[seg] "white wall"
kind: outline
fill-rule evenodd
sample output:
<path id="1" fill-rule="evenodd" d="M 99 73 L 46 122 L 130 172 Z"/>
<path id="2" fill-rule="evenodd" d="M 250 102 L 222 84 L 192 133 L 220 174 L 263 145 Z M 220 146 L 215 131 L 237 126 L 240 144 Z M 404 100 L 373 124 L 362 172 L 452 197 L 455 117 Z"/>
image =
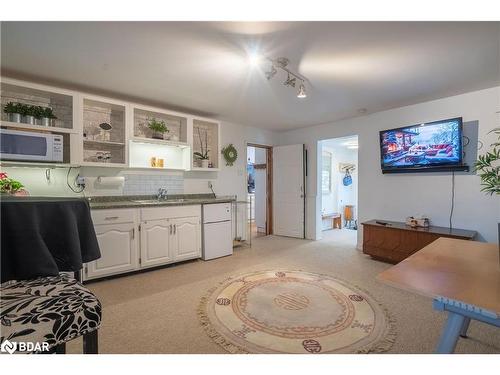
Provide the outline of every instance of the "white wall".
<path id="1" fill-rule="evenodd" d="M 319 183 L 319 174 L 317 160 L 321 155 L 318 140 L 355 135 L 359 136 L 359 166 L 358 216 L 360 222 L 375 218 L 400 221 L 411 215 L 425 214 L 430 217 L 432 224 L 448 227 L 448 219 L 450 211 L 451 173 L 428 173 L 383 175 L 380 168 L 379 131 L 402 126 L 461 116 L 464 121 L 464 133 L 473 139 L 471 144 L 465 148 L 466 154 L 466 161 L 470 166 L 476 155 L 477 139 L 492 141 L 492 136 L 486 134 L 493 128 L 499 126 L 500 118 L 495 112 L 500 110 L 500 87 L 493 88 L 385 111 L 365 116 L 282 133 L 276 138 L 280 145 L 305 143 L 309 154 L 308 163 L 306 214 L 306 229 L 307 237 L 313 239 L 321 238 L 321 231 L 317 229 L 316 223 L 320 220 L 321 202 L 321 192 L 316 193 L 316 187 Z M 480 240 L 497 243 L 497 224 L 500 219 L 500 199 L 480 193 L 480 179 L 474 173 L 456 172 L 456 194 L 453 226 L 457 228 L 470 229 L 478 231 Z M 358 246 L 361 242 L 362 229 L 358 233 Z"/>

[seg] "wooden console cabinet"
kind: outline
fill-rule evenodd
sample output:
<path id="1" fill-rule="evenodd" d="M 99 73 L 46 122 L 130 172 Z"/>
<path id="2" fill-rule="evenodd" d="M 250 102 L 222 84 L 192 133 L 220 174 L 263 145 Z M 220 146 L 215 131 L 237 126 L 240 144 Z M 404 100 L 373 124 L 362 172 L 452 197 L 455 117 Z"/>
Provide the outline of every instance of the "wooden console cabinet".
<path id="1" fill-rule="evenodd" d="M 406 225 L 405 223 L 380 220 L 388 224 L 386 225 L 379 224 L 374 220 L 363 223 L 363 253 L 367 254 L 377 259 L 392 263 L 397 263 L 421 249 L 440 237 L 444 237 L 468 240 L 472 240 L 476 235 L 475 231 L 456 229 L 450 229 L 445 227 L 431 226 L 427 228 L 418 227 L 414 228 Z"/>

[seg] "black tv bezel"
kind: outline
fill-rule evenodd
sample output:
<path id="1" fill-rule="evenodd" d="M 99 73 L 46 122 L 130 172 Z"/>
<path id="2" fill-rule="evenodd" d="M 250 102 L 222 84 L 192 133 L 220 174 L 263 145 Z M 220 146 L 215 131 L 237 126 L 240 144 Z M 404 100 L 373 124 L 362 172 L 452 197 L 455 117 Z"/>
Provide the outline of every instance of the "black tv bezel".
<path id="1" fill-rule="evenodd" d="M 404 126 L 396 128 L 383 130 L 379 131 L 379 141 L 380 159 L 381 169 L 383 174 L 390 173 L 407 173 L 430 172 L 464 171 L 468 171 L 469 167 L 463 164 L 463 144 L 462 140 L 463 136 L 463 117 L 454 117 L 435 121 L 418 124 Z M 438 163 L 430 165 L 417 165 L 409 167 L 408 166 L 384 167 L 383 148 L 382 135 L 387 132 L 400 130 L 415 127 L 426 126 L 444 122 L 449 122 L 458 120 L 459 124 L 459 130 L 460 158 L 458 162 L 452 164 L 444 163 Z"/>

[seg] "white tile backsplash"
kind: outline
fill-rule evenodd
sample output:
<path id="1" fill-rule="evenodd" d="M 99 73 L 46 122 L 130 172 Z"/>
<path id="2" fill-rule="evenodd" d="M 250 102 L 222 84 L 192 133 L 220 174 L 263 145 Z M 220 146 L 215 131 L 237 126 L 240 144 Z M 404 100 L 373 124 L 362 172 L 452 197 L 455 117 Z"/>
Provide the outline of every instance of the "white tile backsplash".
<path id="1" fill-rule="evenodd" d="M 160 188 L 165 188 L 168 190 L 168 194 L 184 194 L 184 180 L 183 176 L 161 175 L 152 175 L 130 174 L 125 176 L 125 181 L 123 189 L 123 195 L 152 195 L 157 193 Z"/>

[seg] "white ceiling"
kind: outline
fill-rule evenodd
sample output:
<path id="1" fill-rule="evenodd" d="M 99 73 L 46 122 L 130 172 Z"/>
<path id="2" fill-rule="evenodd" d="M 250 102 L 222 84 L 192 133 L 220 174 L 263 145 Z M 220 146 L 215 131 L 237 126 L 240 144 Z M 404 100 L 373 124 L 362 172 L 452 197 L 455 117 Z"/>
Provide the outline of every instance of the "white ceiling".
<path id="1" fill-rule="evenodd" d="M 287 130 L 360 115 L 363 108 L 369 113 L 497 85 L 500 81 L 499 65 L 500 23 L 444 22 L 277 22 L 273 23 L 183 22 L 2 22 L 1 63 L 3 74 L 26 78 L 145 101 L 249 125 L 275 130 Z M 295 91 L 282 85 L 284 77 L 279 75 L 268 83 L 261 69 L 251 69 L 247 61 L 247 51 L 255 48 L 272 58 L 287 56 L 293 67 L 309 79 L 307 99 L 298 100 Z"/>
<path id="2" fill-rule="evenodd" d="M 357 135 L 355 136 L 350 136 L 330 139 L 324 140 L 322 141 L 322 145 L 323 147 L 327 147 L 333 149 L 343 148 L 348 149 L 353 149 L 349 147 L 351 147 L 355 145 L 358 145 L 358 137 Z"/>

